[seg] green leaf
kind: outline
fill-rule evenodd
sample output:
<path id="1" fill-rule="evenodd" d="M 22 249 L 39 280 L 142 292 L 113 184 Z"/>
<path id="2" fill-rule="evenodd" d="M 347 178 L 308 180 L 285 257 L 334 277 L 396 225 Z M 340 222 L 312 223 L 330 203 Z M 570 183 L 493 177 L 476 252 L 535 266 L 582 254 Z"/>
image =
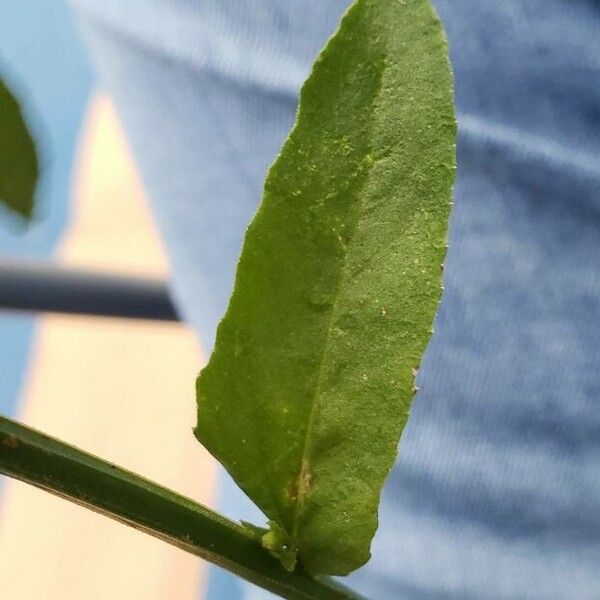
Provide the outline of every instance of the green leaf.
<path id="1" fill-rule="evenodd" d="M 414 374 L 431 333 L 433 317 L 441 294 L 440 284 L 455 167 L 455 125 L 451 74 L 443 30 L 428 0 L 358 0 L 344 17 L 339 30 L 324 49 L 302 91 L 297 122 L 267 178 L 262 203 L 247 232 L 229 307 L 218 329 L 214 352 L 198 380 L 198 437 L 270 519 L 278 524 L 276 539 L 285 531 L 303 566 L 311 573 L 346 574 L 368 561 L 371 540 L 377 527 L 377 510 L 382 486 L 397 454 L 397 445 L 414 393 Z"/>
<path id="2" fill-rule="evenodd" d="M 39 174 L 38 160 L 34 143 L 31 137 L 18 103 L 4 83 L 0 79 L 0 129 L 2 133 L 0 137 L 0 201 L 23 217 L 29 219 L 33 210 L 35 190 Z"/>

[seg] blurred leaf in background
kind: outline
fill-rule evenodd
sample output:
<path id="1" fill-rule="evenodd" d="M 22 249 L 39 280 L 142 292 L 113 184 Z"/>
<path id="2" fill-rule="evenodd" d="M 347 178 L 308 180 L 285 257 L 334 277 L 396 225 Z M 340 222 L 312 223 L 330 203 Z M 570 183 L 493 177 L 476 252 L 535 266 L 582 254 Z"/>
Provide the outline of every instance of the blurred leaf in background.
<path id="1" fill-rule="evenodd" d="M 0 202 L 26 219 L 30 218 L 33 210 L 35 189 L 39 174 L 39 164 L 35 146 L 26 124 L 19 104 L 4 82 L 0 80 Z"/>

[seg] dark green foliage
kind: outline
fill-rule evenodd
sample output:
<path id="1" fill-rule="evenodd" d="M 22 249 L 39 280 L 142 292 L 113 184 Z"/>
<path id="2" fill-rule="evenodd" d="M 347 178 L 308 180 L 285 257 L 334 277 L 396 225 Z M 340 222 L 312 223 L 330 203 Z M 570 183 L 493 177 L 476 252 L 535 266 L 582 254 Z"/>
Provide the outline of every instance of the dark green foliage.
<path id="1" fill-rule="evenodd" d="M 267 177 L 262 204 L 247 232 L 229 308 L 218 330 L 215 350 L 198 380 L 198 437 L 273 522 L 262 542 L 291 569 L 296 551 L 301 564 L 312 573 L 345 574 L 365 563 L 377 524 L 377 511 L 381 489 L 395 458 L 400 434 L 407 418 L 414 391 L 414 374 L 431 333 L 433 319 L 441 293 L 440 283 L 455 166 L 455 125 L 451 75 L 444 33 L 428 0 L 358 0 L 345 16 L 339 30 L 324 49 L 302 91 L 297 123 Z"/>
<path id="2" fill-rule="evenodd" d="M 39 174 L 38 160 L 34 143 L 29 132 L 18 103 L 4 83 L 0 80 L 0 201 L 24 218 L 29 219 L 33 210 L 35 190 Z"/>

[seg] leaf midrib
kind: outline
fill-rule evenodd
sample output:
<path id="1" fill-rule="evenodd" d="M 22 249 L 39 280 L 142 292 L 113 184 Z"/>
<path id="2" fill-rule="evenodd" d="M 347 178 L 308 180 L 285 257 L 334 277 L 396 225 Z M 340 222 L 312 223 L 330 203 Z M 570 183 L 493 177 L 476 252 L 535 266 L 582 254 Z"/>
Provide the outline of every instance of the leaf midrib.
<path id="1" fill-rule="evenodd" d="M 296 480 L 296 489 L 300 489 L 300 480 L 304 474 L 304 465 L 309 464 L 308 459 L 311 443 L 312 433 L 315 423 L 318 403 L 323 383 L 325 359 L 329 354 L 332 326 L 335 320 L 341 287 L 347 276 L 346 267 L 349 250 L 361 222 L 363 202 L 363 191 L 369 179 L 370 174 L 377 161 L 373 159 L 365 169 L 363 180 L 357 191 L 357 201 L 358 207 L 356 219 L 344 251 L 333 301 L 327 325 L 327 330 L 318 367 L 318 376 L 312 400 L 303 449 L 300 459 L 298 473 Z M 384 53 L 379 74 L 378 86 L 373 96 L 371 107 L 374 108 L 380 95 L 384 73 L 387 65 L 387 53 Z M 299 523 L 299 512 L 302 500 L 297 496 L 294 509 L 292 538 L 296 543 Z M 360 169 L 366 157 L 372 154 L 370 146 L 374 119 L 368 125 L 369 135 L 369 144 L 362 158 Z M 369 114 L 374 115 L 375 110 L 371 110 Z"/>

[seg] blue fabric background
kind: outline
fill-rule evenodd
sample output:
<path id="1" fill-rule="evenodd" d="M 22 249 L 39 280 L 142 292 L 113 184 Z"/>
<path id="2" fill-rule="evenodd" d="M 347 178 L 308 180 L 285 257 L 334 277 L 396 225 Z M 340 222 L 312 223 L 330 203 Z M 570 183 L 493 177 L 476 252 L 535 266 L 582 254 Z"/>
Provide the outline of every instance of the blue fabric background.
<path id="1" fill-rule="evenodd" d="M 455 71 L 459 129 L 459 167 L 445 276 L 446 293 L 419 376 L 420 391 L 403 437 L 401 456 L 385 488 L 372 562 L 352 576 L 352 583 L 373 598 L 421 600 L 596 599 L 600 597 L 600 273 L 600 34 L 600 4 L 594 0 L 437 0 L 436 4 L 447 29 Z M 264 176 L 293 120 L 298 89 L 311 63 L 347 5 L 347 0 L 203 0 L 73 0 L 98 68 L 118 105 L 172 260 L 174 292 L 184 314 L 210 350 L 217 321 L 226 306 L 243 232 L 258 202 Z M 210 600 L 266 597 L 266 593 L 228 578 L 214 578 Z M 231 516 L 257 519 L 256 511 L 223 474 L 222 509 Z"/>

